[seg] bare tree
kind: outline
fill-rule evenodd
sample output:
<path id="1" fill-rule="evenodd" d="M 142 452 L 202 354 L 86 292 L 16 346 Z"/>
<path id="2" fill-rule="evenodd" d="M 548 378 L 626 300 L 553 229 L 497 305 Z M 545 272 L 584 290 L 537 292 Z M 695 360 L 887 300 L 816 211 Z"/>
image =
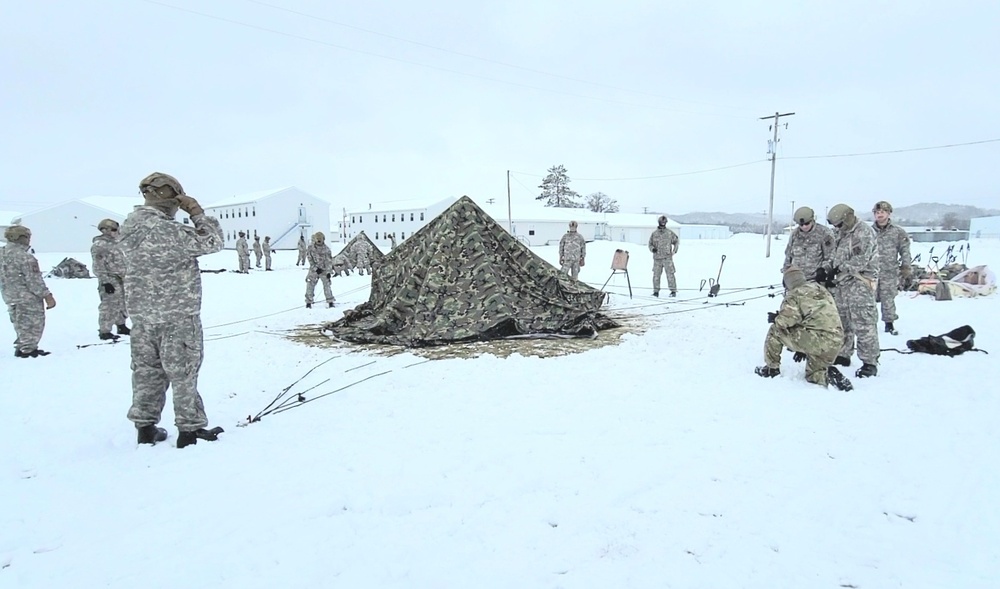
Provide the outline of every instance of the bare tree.
<path id="1" fill-rule="evenodd" d="M 960 222 L 960 218 L 955 212 L 949 212 L 944 214 L 941 218 L 940 224 L 942 228 L 947 229 L 957 229 Z"/>
<path id="2" fill-rule="evenodd" d="M 540 187 L 543 191 L 535 200 L 546 200 L 545 206 L 571 208 L 580 208 L 584 206 L 578 202 L 580 195 L 569 188 L 570 179 L 564 166 L 556 165 L 548 169 L 549 174 L 544 178 Z"/>
<path id="3" fill-rule="evenodd" d="M 585 205 L 590 211 L 597 212 L 609 212 L 614 213 L 619 212 L 619 206 L 616 200 L 611 198 L 603 192 L 595 192 L 585 197 Z"/>

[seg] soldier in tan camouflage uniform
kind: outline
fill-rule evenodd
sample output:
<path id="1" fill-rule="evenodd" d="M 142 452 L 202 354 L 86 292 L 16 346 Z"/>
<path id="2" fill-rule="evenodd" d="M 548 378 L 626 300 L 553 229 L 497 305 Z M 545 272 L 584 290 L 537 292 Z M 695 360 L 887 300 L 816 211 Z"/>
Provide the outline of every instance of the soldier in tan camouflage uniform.
<path id="1" fill-rule="evenodd" d="M 390 251 L 395 248 L 397 244 L 395 234 L 391 232 L 388 236 L 388 238 L 390 242 Z"/>
<path id="2" fill-rule="evenodd" d="M 342 272 L 347 276 L 351 275 L 351 269 L 352 265 L 346 253 L 345 252 L 341 252 L 332 258 L 332 276 L 336 277 L 340 276 Z"/>
<path id="3" fill-rule="evenodd" d="M 765 342 L 765 364 L 754 371 L 762 377 L 773 377 L 780 374 L 781 353 L 784 347 L 795 352 L 794 361 L 806 360 L 806 381 L 826 387 L 830 380 L 841 390 L 850 390 L 851 386 L 848 380 L 832 365 L 842 346 L 844 333 L 835 301 L 825 287 L 814 282 L 807 282 L 804 274 L 799 268 L 790 267 L 784 273 L 785 296 L 778 313 L 769 313 L 770 326 Z"/>
<path id="4" fill-rule="evenodd" d="M 370 260 L 371 252 L 371 246 L 365 239 L 359 239 L 354 242 L 351 254 L 356 268 L 358 269 L 359 275 L 365 275 L 365 269 L 371 275 L 371 264 Z"/>
<path id="5" fill-rule="evenodd" d="M 306 263 L 307 245 L 304 236 L 300 234 L 300 238 L 297 245 L 298 257 L 296 262 L 296 266 L 305 265 Z"/>
<path id="6" fill-rule="evenodd" d="M 668 219 L 664 214 L 658 218 L 658 227 L 653 232 L 648 242 L 648 246 L 654 257 L 653 276 L 653 296 L 659 296 L 661 272 L 666 272 L 671 297 L 675 297 L 677 290 L 673 257 L 679 247 L 679 238 L 675 233 L 666 227 Z"/>
<path id="7" fill-rule="evenodd" d="M 44 282 L 37 260 L 29 251 L 31 232 L 26 226 L 12 225 L 5 230 L 4 237 L 7 243 L 0 251 L 0 294 L 7 305 L 9 316 L 16 334 L 14 356 L 21 358 L 45 356 L 50 353 L 37 347 L 44 331 L 46 310 L 55 307 L 56 301 Z"/>
<path id="8" fill-rule="evenodd" d="M 244 231 L 240 231 L 235 245 L 238 256 L 239 273 L 249 274 L 249 250 Z"/>
<path id="9" fill-rule="evenodd" d="M 876 376 L 878 360 L 880 355 L 877 325 L 878 318 L 875 300 L 875 288 L 878 278 L 877 254 L 874 231 L 868 224 L 859 221 L 853 209 L 845 204 L 837 204 L 828 211 L 828 223 L 837 229 L 835 245 L 830 261 L 824 263 L 817 272 L 816 280 L 830 287 L 838 306 L 844 331 L 844 344 L 834 364 L 850 366 L 850 356 L 854 354 L 856 338 L 858 356 L 864 364 L 855 374 L 860 378 Z"/>
<path id="10" fill-rule="evenodd" d="M 255 267 L 260 269 L 261 265 L 262 251 L 259 235 L 254 235 L 254 242 L 252 247 L 255 257 Z"/>
<path id="11" fill-rule="evenodd" d="M 569 227 L 567 233 L 561 238 L 559 246 L 559 258 L 562 271 L 567 273 L 574 279 L 578 279 L 580 268 L 585 265 L 586 247 L 586 241 L 584 237 L 578 233 L 578 222 L 574 220 L 569 222 Z"/>
<path id="12" fill-rule="evenodd" d="M 271 257 L 272 249 L 271 251 L 270 236 L 265 236 L 264 240 L 261 246 L 263 255 L 265 260 L 265 271 L 273 271 L 271 266 L 272 262 Z"/>
<path id="13" fill-rule="evenodd" d="M 203 359 L 203 332 L 201 320 L 202 284 L 197 257 L 221 251 L 224 245 L 224 235 L 218 220 L 206 215 L 197 201 L 186 194 L 178 181 L 167 174 L 154 173 L 141 181 L 139 188 L 146 201 L 126 218 L 120 229 L 119 247 L 125 259 L 126 304 L 133 321 L 131 345 L 133 401 L 127 417 L 136 425 L 138 442 L 151 444 L 166 438 L 166 431 L 155 426 L 160 420 L 168 387 L 172 389 L 175 424 L 179 432 L 177 448 L 197 443 L 197 439 L 214 440 L 219 430 L 206 430 L 208 421 L 197 385 L 199 372 Z M 189 214 L 192 225 L 177 223 L 174 218 L 179 208 Z"/>
<path id="14" fill-rule="evenodd" d="M 314 300 L 314 293 L 317 281 L 322 281 L 325 296 L 329 307 L 333 307 L 335 300 L 331 289 L 330 274 L 333 266 L 332 253 L 330 249 L 325 243 L 325 235 L 321 232 L 317 232 L 313 235 L 312 242 L 307 251 L 307 256 L 310 268 L 306 278 L 306 285 L 305 300 L 307 308 L 311 308 Z"/>
<path id="15" fill-rule="evenodd" d="M 876 299 L 881 305 L 881 314 L 885 327 L 884 331 L 893 335 L 898 335 L 893 323 L 898 318 L 895 305 L 895 298 L 900 288 L 901 280 L 908 285 L 912 272 L 909 234 L 903 229 L 893 224 L 890 219 L 893 208 L 887 201 L 879 201 L 873 208 L 875 221 L 873 226 L 876 236 L 879 272 Z"/>
<path id="16" fill-rule="evenodd" d="M 117 245 L 120 224 L 112 219 L 104 219 L 98 225 L 101 235 L 93 237 L 91 251 L 94 273 L 97 278 L 100 301 L 99 306 L 99 337 L 103 340 L 114 340 L 118 338 L 111 333 L 112 326 L 117 326 L 117 335 L 129 335 L 130 331 L 126 324 L 127 313 L 125 304 L 124 283 L 125 261 Z"/>
<path id="17" fill-rule="evenodd" d="M 806 207 L 801 207 L 795 211 L 793 219 L 799 227 L 792 231 L 785 249 L 785 259 L 782 268 L 782 272 L 793 266 L 799 268 L 809 280 L 815 276 L 816 271 L 831 255 L 834 245 L 834 237 L 832 231 L 825 226 L 816 224 L 813 209 Z"/>

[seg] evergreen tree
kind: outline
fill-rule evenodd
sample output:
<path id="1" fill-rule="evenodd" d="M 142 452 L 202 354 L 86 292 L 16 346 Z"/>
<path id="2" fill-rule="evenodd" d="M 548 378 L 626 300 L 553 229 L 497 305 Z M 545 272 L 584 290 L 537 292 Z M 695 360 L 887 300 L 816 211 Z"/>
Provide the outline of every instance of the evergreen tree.
<path id="1" fill-rule="evenodd" d="M 540 187 L 543 191 L 535 200 L 546 200 L 545 206 L 569 208 L 584 208 L 579 202 L 580 195 L 569 188 L 570 179 L 567 174 L 565 167 L 561 165 L 555 165 L 548 170 L 549 174 L 544 178 Z"/>

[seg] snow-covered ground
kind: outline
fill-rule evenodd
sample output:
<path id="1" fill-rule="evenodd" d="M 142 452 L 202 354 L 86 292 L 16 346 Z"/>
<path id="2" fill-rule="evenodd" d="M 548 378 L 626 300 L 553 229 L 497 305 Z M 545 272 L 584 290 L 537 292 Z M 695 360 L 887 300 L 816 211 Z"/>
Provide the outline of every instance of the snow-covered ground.
<path id="1" fill-rule="evenodd" d="M 294 267 L 294 251 L 275 254 L 275 272 L 203 274 L 206 356 L 199 384 L 212 424 L 227 428 L 220 440 L 177 451 L 169 401 L 163 418 L 172 438 L 154 447 L 136 447 L 134 429 L 125 417 L 131 399 L 128 343 L 76 348 L 97 341 L 97 281 L 47 279 L 59 303 L 50 313 L 41 345 L 51 356 L 16 360 L 9 349 L 0 358 L 0 587 L 167 587 L 618 588 L 994 588 L 1000 584 L 1000 427 L 997 297 L 946 302 L 899 296 L 899 337 L 883 336 L 882 347 L 905 347 L 905 340 L 970 324 L 978 331 L 977 346 L 993 352 L 950 358 L 883 353 L 878 378 L 858 380 L 850 394 L 806 384 L 803 367 L 786 356 L 779 379 L 760 379 L 752 371 L 761 362 L 767 312 L 777 308 L 781 290 L 728 290 L 777 284 L 785 241 L 777 241 L 768 260 L 760 237 L 740 235 L 724 241 L 684 241 L 676 260 L 682 297 L 676 302 L 650 297 L 651 256 L 642 246 L 593 243 L 580 278 L 599 286 L 608 278 L 614 248 L 631 249 L 632 301 L 620 275 L 611 282 L 613 310 L 642 317 L 647 331 L 624 336 L 619 344 L 565 356 L 426 360 L 408 353 L 388 356 L 347 349 L 316 349 L 286 340 L 280 331 L 333 318 L 368 297 L 367 277 L 334 278 L 337 308 L 303 309 L 304 271 Z M 242 428 L 237 423 L 264 408 L 284 387 L 332 356 L 293 389 L 313 396 L 358 382 L 341 391 Z M 968 264 L 1000 263 L 1000 241 L 974 241 Z M 715 276 L 724 253 L 723 296 L 710 300 L 697 290 L 701 279 Z M 235 268 L 235 252 L 205 257 L 202 268 Z M 42 268 L 52 268 L 63 255 L 39 255 Z M 14 330 L 3 320 L 0 341 L 12 342 Z M 554 262 L 556 247 L 535 250 Z M 916 254 L 934 244 L 913 244 Z"/>

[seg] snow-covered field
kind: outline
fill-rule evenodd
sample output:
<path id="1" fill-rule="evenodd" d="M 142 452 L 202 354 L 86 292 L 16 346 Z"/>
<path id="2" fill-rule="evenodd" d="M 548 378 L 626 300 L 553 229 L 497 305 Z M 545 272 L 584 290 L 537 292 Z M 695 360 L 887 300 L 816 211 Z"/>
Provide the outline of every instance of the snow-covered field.
<path id="1" fill-rule="evenodd" d="M 644 318 L 646 332 L 585 353 L 546 358 L 520 356 L 423 361 L 408 353 L 391 356 L 307 347 L 282 338 L 280 331 L 333 318 L 368 297 L 368 277 L 334 278 L 337 309 L 303 309 L 304 271 L 294 267 L 294 251 L 275 254 L 275 272 L 203 274 L 206 355 L 199 386 L 212 424 L 227 428 L 220 440 L 177 451 L 169 401 L 163 423 L 172 434 L 167 443 L 137 448 L 133 426 L 125 417 L 131 399 L 128 343 L 76 348 L 97 341 L 97 281 L 47 279 L 59 305 L 50 312 L 41 347 L 53 353 L 45 358 L 15 360 L 9 347 L 0 357 L 0 588 L 107 587 L 605 588 L 994 588 L 1000 585 L 1000 416 L 997 297 L 946 302 L 899 296 L 899 337 L 883 336 L 882 347 L 905 347 L 905 340 L 970 324 L 978 331 L 976 344 L 994 354 L 970 353 L 955 359 L 885 352 L 877 379 L 857 380 L 850 394 L 809 385 L 787 353 L 779 379 L 758 378 L 767 313 L 779 305 L 780 290 L 725 291 L 711 307 L 698 281 L 716 275 L 721 254 L 728 256 L 720 283 L 726 290 L 778 284 L 784 241 L 777 241 L 768 260 L 760 236 L 739 236 L 723 241 L 684 241 L 676 260 L 682 297 L 677 302 L 650 297 L 651 256 L 642 246 L 593 243 L 580 279 L 602 285 L 615 247 L 629 248 L 634 299 L 613 295 L 611 307 Z M 236 423 L 261 410 L 287 385 L 332 356 L 294 388 L 309 397 L 356 383 L 340 392 L 241 428 Z M 968 264 L 1000 263 L 1000 241 L 974 241 Z M 235 252 L 205 257 L 202 268 L 235 268 Z M 52 268 L 63 255 L 39 255 L 42 268 Z M 13 342 L 13 329 L 3 320 L 0 341 Z M 556 247 L 535 250 L 554 262 Z M 625 280 L 616 276 L 613 291 L 625 293 Z"/>

